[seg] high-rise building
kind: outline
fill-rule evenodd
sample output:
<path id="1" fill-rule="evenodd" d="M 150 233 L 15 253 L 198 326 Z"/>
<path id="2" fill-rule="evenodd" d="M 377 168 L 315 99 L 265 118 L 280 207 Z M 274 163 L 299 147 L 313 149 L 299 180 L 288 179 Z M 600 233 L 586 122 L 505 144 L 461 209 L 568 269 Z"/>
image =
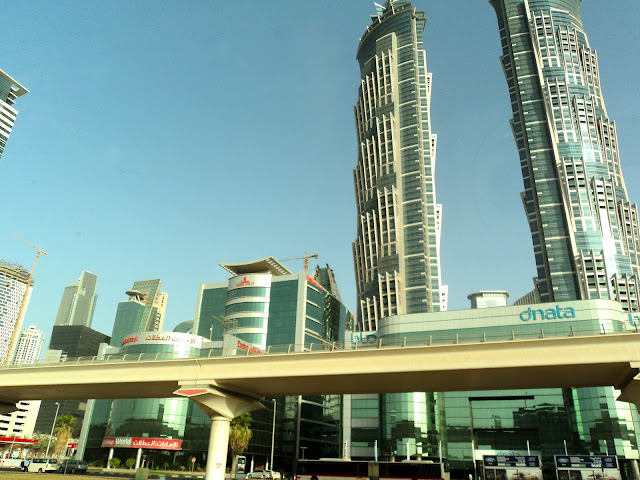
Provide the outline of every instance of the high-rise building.
<path id="1" fill-rule="evenodd" d="M 29 272 L 20 265 L 13 264 L 0 260 L 0 364 L 8 358 L 11 359 L 16 347 L 22 320 L 28 304 L 33 284 L 29 285 Z"/>
<path id="2" fill-rule="evenodd" d="M 21 96 L 29 92 L 28 90 L 0 69 L 0 160 L 4 151 L 18 113 L 14 106 L 16 99 Z"/>
<path id="3" fill-rule="evenodd" d="M 90 328 L 92 322 L 97 300 L 96 288 L 97 284 L 97 276 L 84 270 L 77 281 L 70 282 L 64 291 L 60 306 L 55 321 L 55 325 L 82 325 Z"/>
<path id="4" fill-rule="evenodd" d="M 44 334 L 34 326 L 30 326 L 21 333 L 13 359 L 12 364 L 30 364 L 34 363 L 39 359 L 43 344 L 44 344 Z"/>
<path id="5" fill-rule="evenodd" d="M 161 291 L 162 283 L 160 279 L 138 281 L 134 282 L 132 289 L 125 292 L 130 298 L 126 301 L 118 304 L 111 340 L 111 345 L 118 347 L 122 346 L 122 340 L 128 335 L 135 332 L 160 331 L 163 325 L 168 295 Z"/>
<path id="6" fill-rule="evenodd" d="M 415 10 L 411 3 L 403 0 L 389 1 L 382 6 L 376 4 L 377 12 L 361 38 L 357 52 L 361 78 L 355 110 L 358 156 L 354 176 L 357 211 L 357 238 L 353 244 L 357 297 L 357 322 L 361 331 L 375 331 L 380 318 L 398 314 L 440 311 L 443 306 L 439 248 L 442 207 L 436 203 L 434 175 L 436 155 L 436 135 L 431 133 L 430 116 L 431 74 L 427 72 L 426 52 L 423 47 L 423 33 L 426 23 L 425 12 Z"/>
<path id="7" fill-rule="evenodd" d="M 38 401 L 20 401 L 17 405 L 17 410 L 6 415 L 0 415 L 0 436 L 22 437 L 22 438 L 31 436 L 34 430 L 36 420 L 41 403 L 38 399 Z M 39 358 L 44 341 L 44 334 L 34 326 L 30 326 L 21 333 L 13 359 L 13 364 L 34 364 Z"/>
<path id="8" fill-rule="evenodd" d="M 353 245 L 357 298 L 357 317 L 356 332 L 377 332 L 383 319 L 391 316 L 446 311 L 447 287 L 442 285 L 440 267 L 440 241 L 442 206 L 436 203 L 435 172 L 437 137 L 431 132 L 430 109 L 432 75 L 427 70 L 426 53 L 423 46 L 423 33 L 426 23 L 425 12 L 417 10 L 406 0 L 390 0 L 382 5 L 376 4 L 376 13 L 360 40 L 356 55 L 360 68 L 361 81 L 354 110 L 358 148 L 357 164 L 354 173 L 357 214 L 357 237 Z M 353 418 L 347 420 L 354 457 L 372 455 L 374 443 L 379 441 L 382 451 L 391 452 L 408 445 L 427 444 L 426 433 L 436 431 L 437 415 L 433 393 L 416 392 L 384 395 L 354 395 L 346 397 Z"/>
<path id="9" fill-rule="evenodd" d="M 102 333 L 83 325 L 54 325 L 48 349 L 45 358 L 49 361 L 63 361 L 68 358 L 89 357 L 96 356 L 101 344 L 110 342 L 110 337 Z M 86 400 L 66 400 L 54 401 L 50 400 L 42 402 L 35 427 L 35 431 L 48 434 L 55 418 L 56 412 L 60 415 L 72 415 L 77 419 L 74 428 L 74 437 L 79 434 L 87 403 Z"/>
<path id="10" fill-rule="evenodd" d="M 537 271 L 537 287 L 542 301 L 606 298 L 618 301 L 629 311 L 638 311 L 638 276 L 640 269 L 640 241 L 637 206 L 630 203 L 622 173 L 615 123 L 608 116 L 602 93 L 597 54 L 591 47 L 581 21 L 580 0 L 490 0 L 497 14 L 503 52 L 501 59 L 508 84 L 513 116 L 511 123 L 520 158 L 524 182 L 523 200 L 532 235 Z"/>
<path id="11" fill-rule="evenodd" d="M 194 321 L 180 323 L 172 333 L 132 332 L 117 346 L 122 354 L 159 355 L 180 358 L 213 355 L 261 355 L 265 350 L 280 351 L 333 348 L 344 340 L 345 328 L 352 328 L 353 316 L 341 302 L 335 277 L 330 267 L 316 269 L 309 275 L 304 271 L 293 273 L 271 256 L 257 261 L 221 265 L 232 277 L 226 282 L 200 285 Z M 120 399 L 111 401 L 99 400 L 89 402 L 91 419 L 85 426 L 80 443 L 87 459 L 104 458 L 112 445 L 108 442 L 115 436 L 119 439 L 114 455 L 121 458 L 132 453 L 127 448 L 126 439 L 134 437 L 175 439 L 182 441 L 182 451 L 173 457 L 174 462 L 184 465 L 195 457 L 197 465 L 205 463 L 210 419 L 192 402 L 186 399 L 170 398 L 166 399 Z M 272 435 L 274 440 L 274 464 L 276 469 L 290 471 L 297 452 L 306 451 L 306 457 L 338 457 L 342 448 L 340 422 L 341 399 L 339 395 L 283 397 L 263 401 L 268 410 L 251 412 L 253 437 L 245 453 L 247 464 L 258 470 L 270 462 Z M 160 465 L 167 460 L 165 451 L 147 452 L 147 463 Z M 275 405 L 276 425 L 274 430 L 273 418 Z M 112 341 L 111 351 L 117 347 Z"/>
<path id="12" fill-rule="evenodd" d="M 638 295 L 640 239 L 637 206 L 630 203 L 621 167 L 616 126 L 608 115 L 602 93 L 597 55 L 590 45 L 581 20 L 580 0 L 489 0 L 496 12 L 503 53 L 501 60 L 507 81 L 513 115 L 511 125 L 520 158 L 524 183 L 522 198 L 531 230 L 537 270 L 533 295 L 545 302 L 563 302 L 580 299 L 610 299 L 619 302 L 625 312 L 639 311 Z M 638 452 L 638 421 L 635 407 L 615 401 L 613 388 L 567 389 L 564 393 L 565 409 L 577 426 L 583 451 L 614 454 L 626 459 L 638 478 Z"/>

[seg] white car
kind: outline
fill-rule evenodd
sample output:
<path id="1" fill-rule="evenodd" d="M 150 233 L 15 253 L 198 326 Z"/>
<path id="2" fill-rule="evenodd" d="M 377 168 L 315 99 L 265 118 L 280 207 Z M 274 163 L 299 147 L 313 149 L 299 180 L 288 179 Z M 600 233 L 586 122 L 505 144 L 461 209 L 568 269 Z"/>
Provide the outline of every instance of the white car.
<path id="1" fill-rule="evenodd" d="M 256 470 L 246 474 L 246 479 L 251 479 L 280 480 L 281 476 L 280 472 L 274 471 L 260 470 Z"/>

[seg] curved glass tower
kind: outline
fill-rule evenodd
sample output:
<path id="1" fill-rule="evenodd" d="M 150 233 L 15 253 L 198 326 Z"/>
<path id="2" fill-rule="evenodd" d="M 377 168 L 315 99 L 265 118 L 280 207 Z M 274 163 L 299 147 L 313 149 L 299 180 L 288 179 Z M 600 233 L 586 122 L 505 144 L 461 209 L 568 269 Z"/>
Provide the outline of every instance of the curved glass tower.
<path id="1" fill-rule="evenodd" d="M 441 206 L 436 204 L 435 181 L 436 136 L 431 132 L 430 117 L 431 74 L 427 72 L 426 54 L 422 39 L 426 21 L 424 12 L 415 10 L 411 3 L 398 0 L 379 5 L 360 41 L 357 52 L 362 80 L 354 109 L 358 147 L 358 156 L 354 176 L 358 220 L 357 235 L 353 247 L 358 305 L 356 330 L 363 332 L 377 331 L 381 319 L 394 315 L 432 312 L 446 309 L 445 288 L 441 284 L 439 253 Z M 370 453 L 379 428 L 382 433 L 381 455 L 385 456 L 406 455 L 407 451 L 425 453 L 429 450 L 427 435 L 435 435 L 437 428 L 437 393 L 404 393 L 384 395 L 353 395 L 352 406 L 359 412 L 354 419 L 351 442 L 354 457 Z M 378 421 L 378 407 L 382 417 Z"/>
<path id="2" fill-rule="evenodd" d="M 590 46 L 580 18 L 580 0 L 490 0 L 497 14 L 503 50 L 502 61 L 509 89 L 513 112 L 512 127 L 520 157 L 525 188 L 522 197 L 532 234 L 537 268 L 537 282 L 541 301 L 557 301 L 598 298 L 618 300 L 627 311 L 638 311 L 638 285 L 640 241 L 637 206 L 630 203 L 621 169 L 615 123 L 608 117 L 602 93 L 596 52 Z"/>
<path id="3" fill-rule="evenodd" d="M 422 34 L 426 23 L 424 12 L 416 11 L 410 3 L 403 1 L 390 1 L 377 8 L 377 14 L 361 38 L 357 53 L 361 74 L 361 84 L 358 90 L 358 99 L 354 108 L 358 147 L 358 156 L 354 177 L 358 219 L 357 236 L 353 246 L 358 302 L 358 323 L 363 332 L 377 330 L 378 319 L 390 315 L 437 311 L 441 309 L 441 286 L 439 252 L 440 206 L 436 204 L 434 177 L 436 140 L 430 129 L 430 97 L 431 75 L 426 68 L 426 54 L 423 48 Z"/>
<path id="4" fill-rule="evenodd" d="M 536 289 L 542 302 L 559 302 L 580 299 L 610 299 L 618 301 L 627 312 L 638 311 L 638 286 L 640 241 L 637 206 L 630 203 L 621 169 L 615 123 L 608 116 L 601 89 L 597 54 L 591 47 L 581 21 L 579 0 L 489 0 L 497 15 L 503 53 L 501 59 L 508 85 L 513 114 L 511 125 L 519 153 L 524 182 L 522 198 L 531 230 L 537 269 Z M 638 459 L 637 421 L 635 408 L 615 401 L 612 388 L 569 389 L 565 394 L 566 411 L 574 411 L 582 451 L 615 454 L 631 459 Z M 631 464 L 637 479 L 638 465 L 634 460 Z"/>

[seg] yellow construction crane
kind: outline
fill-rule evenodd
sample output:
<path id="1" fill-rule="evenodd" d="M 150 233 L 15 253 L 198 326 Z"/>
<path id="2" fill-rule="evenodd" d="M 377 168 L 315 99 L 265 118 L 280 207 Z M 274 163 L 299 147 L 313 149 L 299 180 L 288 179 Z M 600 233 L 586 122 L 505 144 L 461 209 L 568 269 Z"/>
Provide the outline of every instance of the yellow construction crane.
<path id="1" fill-rule="evenodd" d="M 25 313 L 27 301 L 32 283 L 34 274 L 41 253 L 48 257 L 48 253 L 39 246 L 35 246 L 11 232 L 7 230 L 8 233 L 36 250 L 35 259 L 27 281 L 27 285 L 25 291 L 20 307 L 18 315 L 7 351 L 7 354 L 4 360 L 4 365 L 8 365 L 10 363 L 12 354 L 19 336 L 19 334 Z"/>
<path id="2" fill-rule="evenodd" d="M 308 273 L 309 261 L 310 258 L 318 258 L 318 254 L 313 254 L 309 255 L 307 251 L 305 251 L 305 255 L 301 257 L 289 258 L 281 260 L 281 262 L 299 260 L 304 260 L 304 269 L 306 273 Z"/>

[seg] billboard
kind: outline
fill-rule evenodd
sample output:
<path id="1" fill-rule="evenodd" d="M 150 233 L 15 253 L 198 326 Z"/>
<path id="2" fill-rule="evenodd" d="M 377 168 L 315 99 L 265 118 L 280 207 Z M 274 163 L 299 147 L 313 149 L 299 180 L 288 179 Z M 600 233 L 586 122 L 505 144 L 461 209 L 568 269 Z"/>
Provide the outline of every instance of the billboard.
<path id="1" fill-rule="evenodd" d="M 483 455 L 484 476 L 485 480 L 542 480 L 542 471 L 540 461 L 540 457 L 536 455 Z"/>
<path id="2" fill-rule="evenodd" d="M 554 457 L 558 480 L 621 480 L 621 474 L 616 456 L 559 455 Z"/>

